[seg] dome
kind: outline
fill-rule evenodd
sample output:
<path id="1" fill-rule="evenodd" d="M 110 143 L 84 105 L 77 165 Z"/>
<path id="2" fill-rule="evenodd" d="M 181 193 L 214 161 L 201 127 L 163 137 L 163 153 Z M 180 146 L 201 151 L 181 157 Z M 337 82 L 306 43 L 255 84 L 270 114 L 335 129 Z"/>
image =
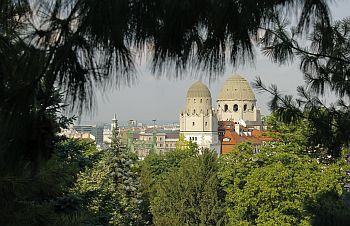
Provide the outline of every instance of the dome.
<path id="1" fill-rule="evenodd" d="M 206 97 L 211 98 L 211 94 L 207 86 L 200 81 L 199 81 L 195 83 L 189 88 L 189 89 L 187 93 L 187 98 L 202 97 Z"/>
<path id="2" fill-rule="evenodd" d="M 254 94 L 249 84 L 246 79 L 245 79 L 239 75 L 233 75 L 225 81 L 224 85 L 219 94 L 218 101 L 223 100 L 239 100 L 256 101 L 255 95 Z"/>

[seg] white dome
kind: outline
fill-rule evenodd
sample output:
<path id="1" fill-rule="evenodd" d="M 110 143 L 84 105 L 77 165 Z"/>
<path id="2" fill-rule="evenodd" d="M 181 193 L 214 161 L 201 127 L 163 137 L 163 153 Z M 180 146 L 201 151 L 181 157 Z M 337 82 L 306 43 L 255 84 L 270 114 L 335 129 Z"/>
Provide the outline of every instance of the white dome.
<path id="1" fill-rule="evenodd" d="M 187 93 L 186 104 L 186 112 L 189 114 L 203 114 L 207 115 L 211 113 L 212 105 L 211 93 L 210 92 L 207 86 L 200 81 L 197 81 L 199 82 L 194 83 L 189 89 Z"/>
<path id="2" fill-rule="evenodd" d="M 218 101 L 231 100 L 237 100 L 242 101 L 240 100 L 252 101 L 256 101 L 255 95 L 254 94 L 249 84 L 246 79 L 245 79 L 239 75 L 233 75 L 225 81 L 224 85 L 219 94 Z"/>
<path id="3" fill-rule="evenodd" d="M 189 98 L 206 97 L 211 98 L 211 94 L 210 91 L 207 86 L 200 81 L 199 81 L 195 83 L 189 88 L 189 89 L 187 93 L 187 98 Z"/>

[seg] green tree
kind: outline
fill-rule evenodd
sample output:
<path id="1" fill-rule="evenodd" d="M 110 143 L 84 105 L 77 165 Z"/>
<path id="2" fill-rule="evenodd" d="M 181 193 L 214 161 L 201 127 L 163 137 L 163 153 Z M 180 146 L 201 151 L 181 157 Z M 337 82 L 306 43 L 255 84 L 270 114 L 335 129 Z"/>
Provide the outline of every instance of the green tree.
<path id="1" fill-rule="evenodd" d="M 103 151 L 100 161 L 97 162 L 91 170 L 87 170 L 80 174 L 78 178 L 77 183 L 74 189 L 76 193 L 90 195 L 89 200 L 86 207 L 99 217 L 99 223 L 106 225 L 140 225 L 149 223 L 143 220 L 142 209 L 143 202 L 140 187 L 138 169 L 137 156 L 132 153 L 120 144 L 120 139 L 117 130 L 114 129 L 110 148 Z"/>
<path id="2" fill-rule="evenodd" d="M 349 170 L 349 166 L 342 160 L 336 163 L 326 165 L 319 162 L 299 150 L 290 143 L 277 142 L 275 143 L 270 143 L 262 147 L 261 152 L 257 154 L 235 150 L 221 159 L 219 177 L 222 185 L 227 194 L 225 199 L 227 206 L 227 212 L 230 224 L 237 225 L 344 225 L 350 217 L 348 213 L 349 204 L 345 197 L 349 194 L 344 191 L 344 186 L 346 174 L 346 170 Z"/>
<path id="3" fill-rule="evenodd" d="M 84 208 L 84 197 L 69 192 L 74 186 L 78 173 L 85 170 L 89 170 L 98 158 L 98 153 L 95 145 L 91 142 L 79 141 L 60 137 L 55 145 L 53 155 L 45 164 L 41 164 L 34 176 L 30 173 L 14 176 L 0 177 L 0 204 L 0 225 L 81 225 L 94 223 L 94 215 Z"/>
<path id="4" fill-rule="evenodd" d="M 169 173 L 176 170 L 180 167 L 181 162 L 189 158 L 194 156 L 198 153 L 198 149 L 197 145 L 189 141 L 185 141 L 183 137 L 180 139 L 176 146 L 176 150 L 168 152 L 163 154 L 151 153 L 147 156 L 146 156 L 144 160 L 140 162 L 140 175 L 144 204 L 145 211 L 144 212 L 149 222 L 153 222 L 153 216 L 150 210 L 150 203 L 156 195 L 158 191 L 157 192 L 156 184 L 160 183 L 167 178 Z"/>
<path id="5" fill-rule="evenodd" d="M 261 42 L 264 53 L 269 56 L 272 60 L 281 64 L 293 61 L 297 55 L 300 59 L 300 67 L 304 75 L 306 81 L 305 86 L 299 86 L 297 90 L 299 97 L 294 98 L 290 95 L 281 95 L 276 86 L 272 85 L 269 87 L 265 86 L 259 78 L 256 80 L 256 87 L 260 90 L 270 93 L 272 97 L 270 104 L 271 110 L 275 112 L 276 118 L 290 124 L 302 121 L 309 125 L 309 130 L 308 141 L 311 146 L 320 146 L 326 150 L 327 154 L 335 158 L 341 157 L 343 148 L 349 148 L 350 129 L 350 116 L 348 98 L 350 93 L 349 76 L 350 66 L 349 68 L 350 59 L 349 55 L 350 37 L 349 33 L 350 27 L 350 20 L 347 18 L 340 21 L 337 21 L 330 26 L 324 26 L 323 24 L 315 23 L 314 30 L 307 38 L 311 41 L 310 46 L 303 47 L 300 40 L 293 30 L 289 33 L 286 23 L 282 23 L 280 19 L 276 20 L 277 27 L 266 30 Z M 323 100 L 327 91 L 339 99 L 335 103 L 327 104 Z"/>
<path id="6" fill-rule="evenodd" d="M 216 154 L 206 149 L 203 154 L 190 157 L 182 161 L 178 168 L 168 173 L 164 179 L 155 185 L 156 193 L 154 197 L 151 201 L 151 211 L 153 215 L 153 220 L 155 225 L 223 225 L 225 220 L 223 197 L 217 176 L 218 167 Z"/>

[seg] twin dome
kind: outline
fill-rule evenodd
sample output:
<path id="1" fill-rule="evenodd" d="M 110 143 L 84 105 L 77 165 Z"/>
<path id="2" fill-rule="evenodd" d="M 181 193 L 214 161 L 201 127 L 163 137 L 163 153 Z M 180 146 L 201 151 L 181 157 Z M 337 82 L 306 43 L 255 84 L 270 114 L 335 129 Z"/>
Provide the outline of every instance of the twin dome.
<path id="1" fill-rule="evenodd" d="M 256 101 L 255 96 L 249 84 L 246 79 L 245 79 L 239 75 L 233 75 L 225 81 L 224 85 L 220 92 L 218 97 L 218 101 L 232 100 L 245 101 Z M 211 93 L 207 86 L 200 81 L 198 81 L 192 85 L 189 89 L 187 93 L 187 98 L 196 98 L 200 97 L 207 98 L 211 98 Z"/>

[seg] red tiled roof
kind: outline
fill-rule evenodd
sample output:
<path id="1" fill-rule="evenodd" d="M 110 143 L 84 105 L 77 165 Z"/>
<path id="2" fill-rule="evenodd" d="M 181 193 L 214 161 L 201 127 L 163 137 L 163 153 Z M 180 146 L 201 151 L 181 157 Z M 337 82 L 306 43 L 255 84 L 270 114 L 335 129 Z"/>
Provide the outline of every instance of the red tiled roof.
<path id="1" fill-rule="evenodd" d="M 260 145 L 262 142 L 267 141 L 273 141 L 277 139 L 267 136 L 267 134 L 262 131 L 261 131 L 254 129 L 251 132 L 251 136 L 247 135 L 241 135 L 237 134 L 234 130 L 234 126 L 230 127 L 227 125 L 230 123 L 232 124 L 232 122 L 229 122 L 227 124 L 223 123 L 222 125 L 226 125 L 225 127 L 223 126 L 222 129 L 225 129 L 224 135 L 220 136 L 221 142 L 221 154 L 225 154 L 231 151 L 235 145 L 246 141 L 246 142 L 250 142 L 254 145 Z M 229 139 L 229 141 L 224 141 L 225 137 Z M 247 129 L 246 127 L 245 130 Z"/>

